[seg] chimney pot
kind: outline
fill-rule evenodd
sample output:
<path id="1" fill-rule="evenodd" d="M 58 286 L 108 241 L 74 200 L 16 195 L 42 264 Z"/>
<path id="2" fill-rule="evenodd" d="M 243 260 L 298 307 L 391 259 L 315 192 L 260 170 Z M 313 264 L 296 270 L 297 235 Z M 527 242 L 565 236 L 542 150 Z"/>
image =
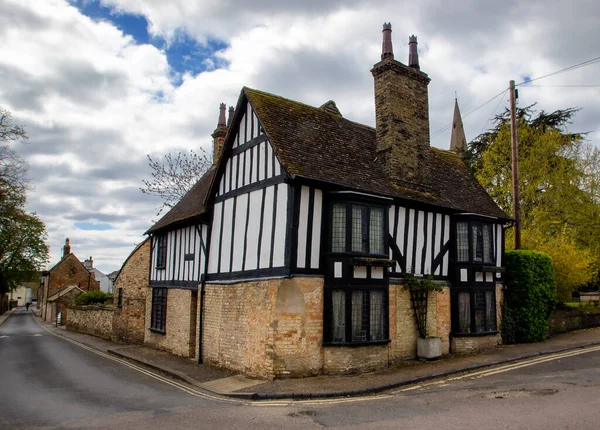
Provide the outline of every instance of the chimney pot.
<path id="1" fill-rule="evenodd" d="M 417 45 L 418 45 L 417 38 L 415 35 L 413 35 L 409 37 L 409 55 L 408 66 L 415 69 L 420 70 Z"/>
<path id="2" fill-rule="evenodd" d="M 70 240 L 69 238 L 66 238 L 64 247 L 63 248 L 63 258 L 67 256 L 71 253 Z"/>
<path id="3" fill-rule="evenodd" d="M 230 106 L 229 109 L 229 113 L 227 123 L 227 127 L 229 127 L 230 126 L 232 122 L 235 109 L 233 106 Z"/>
<path id="4" fill-rule="evenodd" d="M 391 23 L 384 23 L 382 33 L 383 33 L 382 52 L 381 58 L 382 60 L 387 58 L 394 59 L 393 48 L 392 44 L 391 35 L 392 30 L 391 27 Z"/>
<path id="5" fill-rule="evenodd" d="M 226 105 L 225 103 L 221 103 L 220 106 L 220 111 L 218 123 L 217 127 L 222 127 L 226 126 L 226 118 L 225 120 L 226 113 L 225 115 L 226 109 Z"/>

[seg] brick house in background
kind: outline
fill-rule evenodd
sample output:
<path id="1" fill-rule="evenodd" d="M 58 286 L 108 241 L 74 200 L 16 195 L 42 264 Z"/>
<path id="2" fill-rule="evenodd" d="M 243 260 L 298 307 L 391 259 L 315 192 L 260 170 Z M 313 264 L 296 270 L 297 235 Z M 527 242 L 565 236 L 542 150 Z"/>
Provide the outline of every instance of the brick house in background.
<path id="1" fill-rule="evenodd" d="M 49 270 L 42 273 L 42 279 L 40 291 L 38 299 L 38 307 L 40 307 L 41 317 L 45 320 L 54 321 L 58 312 L 66 310 L 66 302 L 61 302 L 58 292 L 59 287 L 62 294 L 67 287 L 76 286 L 83 292 L 100 289 L 99 285 L 94 276 L 73 253 L 71 253 L 70 241 L 67 237 L 63 250 L 63 255 L 60 261 Z M 48 300 L 56 295 L 57 301 Z"/>
<path id="2" fill-rule="evenodd" d="M 114 292 L 113 304 L 114 308 L 113 323 L 113 339 L 119 342 L 130 343 L 144 343 L 144 335 L 146 300 L 147 288 L 149 284 L 150 240 L 149 237 L 135 248 L 125 261 L 121 269 L 117 272 L 113 282 Z"/>
<path id="3" fill-rule="evenodd" d="M 394 60 L 389 23 L 383 29 L 382 60 L 374 65 L 376 128 L 346 120 L 331 100 L 318 108 L 245 87 L 226 123 L 223 104 L 214 135 L 215 164 L 187 195 L 147 232 L 152 239 L 145 342 L 175 353 L 259 377 L 297 376 L 365 371 L 415 356 L 417 335 L 409 295 L 402 287 L 404 274 L 433 275 L 445 288 L 430 298 L 429 333 L 442 338 L 444 353 L 481 349 L 498 344 L 505 226 L 510 219 L 474 179 L 457 153 L 429 147 L 428 75 L 420 71 L 416 37 L 410 37 L 408 66 Z"/>

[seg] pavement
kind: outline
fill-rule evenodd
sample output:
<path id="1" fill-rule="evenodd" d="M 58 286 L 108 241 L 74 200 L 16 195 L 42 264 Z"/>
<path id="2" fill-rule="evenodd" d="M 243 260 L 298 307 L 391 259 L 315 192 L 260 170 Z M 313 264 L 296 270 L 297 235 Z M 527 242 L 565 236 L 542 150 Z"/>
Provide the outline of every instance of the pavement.
<path id="1" fill-rule="evenodd" d="M 68 331 L 63 327 L 45 322 L 36 317 L 36 321 L 49 331 L 68 340 L 75 341 L 94 349 L 133 362 L 212 393 L 236 398 L 257 399 L 296 399 L 356 396 L 370 394 L 463 372 L 544 355 L 596 345 L 600 345 L 600 328 L 581 330 L 555 336 L 542 343 L 503 345 L 482 353 L 467 355 L 448 355 L 434 361 L 408 360 L 395 364 L 383 370 L 360 374 L 337 376 L 321 375 L 312 377 L 269 380 L 254 379 L 222 369 L 207 365 L 200 365 L 195 361 L 188 358 L 177 356 L 142 345 L 126 345 L 118 344 L 86 334 Z"/>

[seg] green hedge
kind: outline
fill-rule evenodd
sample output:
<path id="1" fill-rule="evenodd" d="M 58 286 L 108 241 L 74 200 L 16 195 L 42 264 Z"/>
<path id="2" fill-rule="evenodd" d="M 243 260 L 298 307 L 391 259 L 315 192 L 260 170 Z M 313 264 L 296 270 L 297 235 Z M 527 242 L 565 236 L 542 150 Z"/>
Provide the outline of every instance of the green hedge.
<path id="1" fill-rule="evenodd" d="M 76 297 L 75 302 L 78 305 L 83 305 L 81 306 L 96 304 L 104 304 L 105 300 L 106 300 L 108 295 L 104 292 L 100 290 L 95 290 L 86 292 Z"/>
<path id="2" fill-rule="evenodd" d="M 501 331 L 504 342 L 508 344 L 545 341 L 548 330 L 548 318 L 554 309 L 556 300 L 556 290 L 554 280 L 554 275 L 551 258 L 545 254 L 533 251 L 517 250 L 506 252 L 505 267 L 506 265 L 505 282 L 506 288 L 504 299 Z"/>

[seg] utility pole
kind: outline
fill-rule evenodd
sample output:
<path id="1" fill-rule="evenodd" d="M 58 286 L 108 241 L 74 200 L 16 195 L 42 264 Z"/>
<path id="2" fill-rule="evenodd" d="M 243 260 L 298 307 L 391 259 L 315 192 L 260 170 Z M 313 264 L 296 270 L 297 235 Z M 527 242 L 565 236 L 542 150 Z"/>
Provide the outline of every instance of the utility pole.
<path id="1" fill-rule="evenodd" d="M 521 249 L 521 219 L 519 185 L 518 160 L 517 124 L 516 117 L 516 104 L 515 81 L 511 80 L 509 84 L 510 98 L 511 130 L 512 158 L 512 172 L 513 194 L 513 217 L 515 221 L 515 230 L 514 245 L 515 249 Z"/>

